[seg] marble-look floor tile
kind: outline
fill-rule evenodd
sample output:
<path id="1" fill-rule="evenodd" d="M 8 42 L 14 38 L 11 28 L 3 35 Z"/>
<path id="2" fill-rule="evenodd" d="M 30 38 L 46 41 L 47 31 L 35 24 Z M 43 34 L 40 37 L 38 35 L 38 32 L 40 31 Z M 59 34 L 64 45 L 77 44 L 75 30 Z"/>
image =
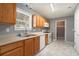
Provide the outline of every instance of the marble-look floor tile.
<path id="1" fill-rule="evenodd" d="M 78 56 L 78 54 L 75 50 L 72 44 L 73 43 L 62 41 L 64 40 L 58 40 L 53 42 L 47 46 L 40 52 L 35 56 Z"/>

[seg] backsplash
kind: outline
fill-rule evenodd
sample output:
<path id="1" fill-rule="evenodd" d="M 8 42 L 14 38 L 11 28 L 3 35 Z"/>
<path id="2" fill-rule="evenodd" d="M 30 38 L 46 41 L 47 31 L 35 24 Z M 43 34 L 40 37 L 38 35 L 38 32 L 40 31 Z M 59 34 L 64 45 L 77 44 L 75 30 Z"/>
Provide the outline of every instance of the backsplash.
<path id="1" fill-rule="evenodd" d="M 20 33 L 24 33 L 26 31 L 24 30 L 16 30 L 15 31 L 14 26 L 10 25 L 6 25 L 2 24 L 2 26 L 0 23 L 0 35 L 6 35 L 15 34 L 15 35 Z M 26 32 L 41 32 L 41 29 L 31 29 L 33 30 L 29 30 Z"/>
<path id="2" fill-rule="evenodd" d="M 18 31 L 14 30 L 14 26 L 10 25 L 6 25 L 2 24 L 2 26 L 0 23 L 0 35 L 4 35 L 11 34 L 16 34 L 22 32 L 24 32 L 24 30 L 20 30 Z"/>

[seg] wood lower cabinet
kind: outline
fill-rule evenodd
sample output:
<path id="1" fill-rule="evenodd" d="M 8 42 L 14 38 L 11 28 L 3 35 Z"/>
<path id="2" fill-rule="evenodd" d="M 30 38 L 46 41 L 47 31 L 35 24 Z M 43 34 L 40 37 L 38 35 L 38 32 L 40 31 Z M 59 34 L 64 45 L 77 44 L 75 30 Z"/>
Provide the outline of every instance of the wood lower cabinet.
<path id="1" fill-rule="evenodd" d="M 36 54 L 36 52 L 37 54 L 40 48 L 40 42 L 39 44 L 40 40 L 39 42 L 39 36 L 31 38 L 25 40 L 12 43 L 0 46 L 0 56 L 32 56 Z"/>
<path id="2" fill-rule="evenodd" d="M 45 34 L 45 45 L 48 45 L 48 34 Z"/>
<path id="3" fill-rule="evenodd" d="M 23 47 L 18 47 L 20 48 L 17 48 L 4 54 L 1 55 L 3 56 L 23 56 Z"/>
<path id="4" fill-rule="evenodd" d="M 24 48 L 25 52 L 25 56 L 32 56 L 33 54 L 33 38 L 31 38 L 26 40 L 25 41 L 25 50 Z"/>
<path id="5" fill-rule="evenodd" d="M 23 46 L 23 41 L 18 41 L 20 42 L 16 42 L 14 43 L 8 44 L 1 46 L 1 50 L 0 48 L 1 51 L 1 54 L 5 53 L 9 51 L 17 48 L 21 46 Z"/>
<path id="6" fill-rule="evenodd" d="M 0 46 L 0 55 L 3 56 L 23 56 L 23 41 L 20 41 L 18 42 L 13 43 L 9 44 L 5 44 L 7 45 Z"/>
<path id="7" fill-rule="evenodd" d="M 0 3 L 0 24 L 15 24 L 16 22 L 16 4 L 14 3 Z"/>
<path id="8" fill-rule="evenodd" d="M 39 37 L 33 37 L 35 38 L 31 38 L 27 40 L 25 40 L 25 56 L 30 56 L 34 55 L 38 52 L 40 48 L 40 43 L 39 45 L 40 40 L 39 42 Z"/>
<path id="9" fill-rule="evenodd" d="M 36 37 L 32 40 L 34 40 L 34 43 L 33 54 L 35 54 L 39 52 L 40 46 L 39 36 L 37 37 Z"/>
<path id="10" fill-rule="evenodd" d="M 0 56 L 1 54 L 1 46 L 0 48 Z"/>

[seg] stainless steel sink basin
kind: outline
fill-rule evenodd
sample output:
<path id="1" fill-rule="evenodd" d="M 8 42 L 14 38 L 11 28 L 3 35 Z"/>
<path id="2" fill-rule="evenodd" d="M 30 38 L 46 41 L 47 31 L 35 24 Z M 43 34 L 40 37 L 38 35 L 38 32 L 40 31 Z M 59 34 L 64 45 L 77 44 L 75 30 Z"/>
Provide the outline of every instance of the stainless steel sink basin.
<path id="1" fill-rule="evenodd" d="M 36 36 L 35 34 L 28 34 L 26 35 L 22 36 L 25 37 Z"/>
<path id="2" fill-rule="evenodd" d="M 36 36 L 36 34 L 18 34 L 17 36 L 21 37 L 25 37 Z"/>

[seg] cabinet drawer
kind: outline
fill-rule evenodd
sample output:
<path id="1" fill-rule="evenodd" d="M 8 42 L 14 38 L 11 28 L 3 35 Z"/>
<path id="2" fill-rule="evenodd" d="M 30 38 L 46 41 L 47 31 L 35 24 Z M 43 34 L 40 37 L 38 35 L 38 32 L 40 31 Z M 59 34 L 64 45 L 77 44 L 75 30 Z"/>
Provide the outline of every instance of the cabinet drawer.
<path id="1" fill-rule="evenodd" d="M 4 54 L 1 56 L 23 56 L 23 47 L 18 47 L 20 48 L 17 48 Z"/>
<path id="2" fill-rule="evenodd" d="M 23 46 L 23 41 L 18 41 L 20 42 L 17 42 L 5 45 L 1 46 L 1 54 L 9 51 L 18 47 Z"/>

